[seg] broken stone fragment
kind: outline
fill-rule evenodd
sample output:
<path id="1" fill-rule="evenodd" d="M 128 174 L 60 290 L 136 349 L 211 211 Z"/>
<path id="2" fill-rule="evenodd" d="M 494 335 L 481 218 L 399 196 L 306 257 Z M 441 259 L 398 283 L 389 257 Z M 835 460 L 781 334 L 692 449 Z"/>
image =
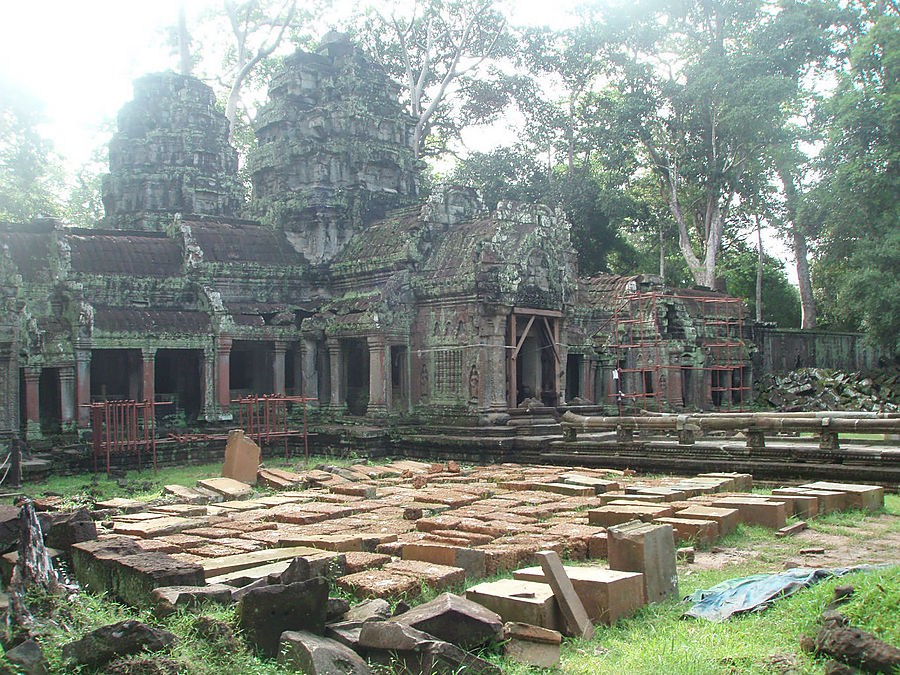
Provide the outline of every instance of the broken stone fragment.
<path id="1" fill-rule="evenodd" d="M 339 642 L 304 631 L 284 631 L 281 636 L 281 646 L 277 662 L 309 675 L 367 675 L 370 671 L 365 661 L 350 648 Z"/>
<path id="2" fill-rule="evenodd" d="M 5 659 L 16 669 L 12 670 L 0 670 L 0 673 L 15 673 L 19 675 L 49 675 L 49 665 L 39 644 L 32 639 L 28 639 L 4 653 Z"/>
<path id="3" fill-rule="evenodd" d="M 222 604 L 231 604 L 233 587 L 221 584 L 215 584 L 206 586 L 176 586 L 160 587 L 153 589 L 150 596 L 154 614 L 158 617 L 164 617 L 176 612 L 180 608 L 194 608 L 205 602 L 212 602 Z"/>
<path id="4" fill-rule="evenodd" d="M 324 577 L 317 577 L 304 582 L 270 585 L 252 590 L 240 599 L 237 612 L 239 625 L 248 641 L 266 656 L 273 657 L 277 654 L 280 636 L 285 631 L 307 630 L 319 634 L 324 631 L 329 585 Z"/>
<path id="5" fill-rule="evenodd" d="M 364 601 L 350 608 L 344 616 L 344 622 L 362 622 L 373 618 L 378 619 L 388 619 L 391 615 L 391 610 L 390 605 L 386 600 L 378 598 L 368 600 Z"/>
<path id="6" fill-rule="evenodd" d="M 63 659 L 77 665 L 84 665 L 95 667 L 102 665 L 118 657 L 125 656 L 143 651 L 156 652 L 170 648 L 176 641 L 176 636 L 168 631 L 153 627 L 136 620 L 127 620 L 101 627 L 88 633 L 80 639 L 62 646 Z"/>
<path id="7" fill-rule="evenodd" d="M 494 642 L 498 642 L 502 639 L 503 623 L 498 614 L 482 606 L 463 597 L 449 593 L 444 593 L 435 598 L 391 619 L 392 621 L 407 625 L 465 649 L 469 649 Z"/>
<path id="8" fill-rule="evenodd" d="M 560 658 L 560 646 L 563 636 L 557 631 L 523 623 L 509 622 L 504 625 L 504 636 L 506 640 L 504 647 L 504 652 L 507 658 L 525 664 L 542 668 L 552 668 L 559 664 Z"/>
<path id="9" fill-rule="evenodd" d="M 868 672 L 891 674 L 900 666 L 900 649 L 888 644 L 872 634 L 848 625 L 846 618 L 836 612 L 826 611 L 823 615 L 824 624 L 815 639 L 815 650 L 819 653 L 825 654 L 839 661 Z"/>

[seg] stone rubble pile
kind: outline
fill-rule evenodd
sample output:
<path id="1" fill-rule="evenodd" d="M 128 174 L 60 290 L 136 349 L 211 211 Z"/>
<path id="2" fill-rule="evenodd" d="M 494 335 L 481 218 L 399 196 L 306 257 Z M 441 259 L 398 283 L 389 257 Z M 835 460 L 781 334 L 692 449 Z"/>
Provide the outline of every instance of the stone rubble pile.
<path id="1" fill-rule="evenodd" d="M 209 602 L 236 606 L 241 638 L 261 653 L 309 673 L 367 673 L 370 663 L 403 663 L 410 672 L 500 673 L 498 668 L 470 651 L 506 641 L 508 655 L 536 665 L 558 661 L 561 636 L 574 634 L 560 610 L 562 600 L 538 563 L 551 551 L 571 561 L 606 560 L 606 564 L 562 568 L 591 623 L 612 624 L 647 603 L 677 597 L 676 542 L 714 541 L 744 522 L 779 529 L 793 515 L 804 517 L 846 508 L 880 509 L 884 498 L 882 488 L 825 483 L 775 490 L 772 496 L 750 494 L 750 474 L 712 473 L 689 478 L 639 479 L 628 472 L 509 464 L 463 468 L 457 465 L 399 460 L 381 465 L 324 466 L 298 472 L 258 467 L 257 488 L 228 477 L 200 480 L 196 487 L 167 486 L 168 499 L 149 502 L 118 498 L 96 504 L 88 527 L 84 512 L 72 517 L 50 511 L 41 520 L 83 588 L 152 612 L 159 620 L 178 611 L 194 612 Z M 113 625 L 91 639 L 98 643 L 119 637 L 127 655 L 153 644 L 166 651 L 173 640 L 142 625 Z M 440 592 L 468 586 L 464 596 L 445 592 L 423 606 L 408 607 L 427 586 Z M 252 452 L 231 454 L 228 471 L 242 471 L 259 458 Z M 76 643 L 65 652 L 74 662 L 116 650 L 84 649 Z M 0 512 L 0 531 L 14 531 L 15 508 Z M 514 570 L 513 579 L 483 583 L 483 578 Z M 1 557 L 7 573 L 15 559 L 13 551 Z M 225 624 L 203 629 L 230 632 Z"/>
<path id="2" fill-rule="evenodd" d="M 874 371 L 870 373 L 850 372 L 816 368 L 804 368 L 781 375 L 766 374 L 759 380 L 759 398 L 762 402 L 782 411 L 799 410 L 841 410 L 891 412 L 900 412 L 900 371 L 889 369 Z"/>

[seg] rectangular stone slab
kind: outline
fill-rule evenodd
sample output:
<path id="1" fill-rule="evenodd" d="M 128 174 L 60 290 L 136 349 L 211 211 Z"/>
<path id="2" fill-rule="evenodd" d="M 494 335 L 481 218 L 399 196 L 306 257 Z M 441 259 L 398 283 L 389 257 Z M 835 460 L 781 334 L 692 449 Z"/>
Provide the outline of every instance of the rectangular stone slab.
<path id="1" fill-rule="evenodd" d="M 551 587 L 543 583 L 505 579 L 497 581 L 481 583 L 466 590 L 466 598 L 499 614 L 504 621 L 522 622 L 555 630 L 562 630 L 562 618 L 558 604 Z"/>
<path id="2" fill-rule="evenodd" d="M 161 516 L 161 517 L 133 523 L 121 522 L 115 522 L 113 530 L 115 534 L 130 535 L 145 538 L 151 538 L 179 533 L 185 530 L 201 527 L 207 523 L 206 519 L 192 518 L 184 518 L 173 516 Z"/>
<path id="3" fill-rule="evenodd" d="M 205 560 L 201 562 L 207 578 L 223 575 L 229 573 L 283 560 L 289 560 L 299 556 L 326 554 L 323 550 L 306 547 L 284 547 L 263 550 Z"/>
<path id="4" fill-rule="evenodd" d="M 810 483 L 800 486 L 809 489 L 842 492 L 847 493 L 847 507 L 872 511 L 878 510 L 884 507 L 884 488 L 880 486 L 819 481 L 814 483 Z"/>
<path id="5" fill-rule="evenodd" d="M 811 496 L 817 498 L 817 515 L 826 515 L 830 513 L 844 510 L 847 505 L 847 500 L 848 494 L 844 492 L 820 490 L 815 490 L 797 487 L 789 488 L 777 488 L 772 491 L 773 498 L 779 498 L 792 495 Z"/>
<path id="6" fill-rule="evenodd" d="M 707 520 L 711 520 L 718 523 L 718 536 L 725 536 L 733 532 L 737 527 L 740 522 L 740 516 L 737 509 L 729 508 L 720 508 L 695 505 L 693 505 L 687 508 L 677 511 L 674 517 Z"/>
<path id="7" fill-rule="evenodd" d="M 753 497 L 724 497 L 713 502 L 713 506 L 738 509 L 742 523 L 753 525 L 757 525 L 778 530 L 786 524 L 787 512 L 787 506 L 785 502 Z"/>
<path id="8" fill-rule="evenodd" d="M 611 569 L 643 573 L 644 597 L 646 602 L 656 602 L 678 597 L 678 581 L 675 557 L 674 531 L 671 525 L 638 523 L 630 523 L 608 529 L 609 564 Z"/>
<path id="9" fill-rule="evenodd" d="M 621 618 L 629 616 L 643 605 L 643 579 L 641 573 L 612 570 L 593 566 L 566 566 L 565 570 L 588 615 L 593 621 L 611 625 Z M 541 567 L 530 567 L 513 572 L 513 579 L 545 583 L 545 576 Z"/>
<path id="10" fill-rule="evenodd" d="M 594 487 L 590 486 L 566 483 L 542 483 L 534 485 L 534 489 L 541 491 L 570 496 L 593 496 L 595 493 Z"/>
<path id="11" fill-rule="evenodd" d="M 676 541 L 681 542 L 709 543 L 718 539 L 719 533 L 717 521 L 707 519 L 680 517 L 666 517 L 654 520 L 655 523 L 669 524 L 673 526 L 675 533 Z"/>
<path id="12" fill-rule="evenodd" d="M 257 483 L 257 476 L 261 451 L 259 446 L 252 440 L 244 435 L 243 429 L 230 430 L 225 449 L 225 458 L 222 470 L 222 476 L 253 485 Z"/>
<path id="13" fill-rule="evenodd" d="M 559 556 L 555 551 L 538 551 L 535 555 L 544 573 L 547 582 L 552 588 L 570 634 L 588 640 L 594 636 L 594 630 L 586 611 L 567 574 Z"/>
<path id="14" fill-rule="evenodd" d="M 655 518 L 669 515 L 672 511 L 667 507 L 655 506 L 649 505 L 625 505 L 619 506 L 609 505 L 588 511 L 589 523 L 607 528 L 634 520 L 651 521 Z"/>
<path id="15" fill-rule="evenodd" d="M 252 492 L 252 488 L 246 484 L 230 478 L 224 477 L 214 478 L 198 480 L 197 485 L 202 488 L 209 490 L 220 495 L 228 500 L 237 500 L 249 497 Z"/>

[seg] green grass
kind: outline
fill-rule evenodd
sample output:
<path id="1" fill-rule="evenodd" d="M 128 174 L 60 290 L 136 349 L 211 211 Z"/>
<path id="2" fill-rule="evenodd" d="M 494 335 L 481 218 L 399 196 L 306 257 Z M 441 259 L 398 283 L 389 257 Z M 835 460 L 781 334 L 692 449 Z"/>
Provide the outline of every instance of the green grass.
<path id="1" fill-rule="evenodd" d="M 20 491 L 31 497 L 53 495 L 61 496 L 64 500 L 63 508 L 85 506 L 94 501 L 100 501 L 121 497 L 143 500 L 151 500 L 162 496 L 163 486 L 170 484 L 194 486 L 198 480 L 220 475 L 222 464 L 217 462 L 203 464 L 161 467 L 156 475 L 151 468 L 140 472 L 133 470 L 126 473 L 123 478 L 107 479 L 105 473 L 61 476 L 52 476 L 43 481 L 24 484 Z M 287 460 L 280 458 L 270 458 L 263 461 L 263 466 L 299 471 L 310 469 L 320 463 L 325 463 L 340 466 L 348 466 L 360 461 L 355 459 L 342 459 L 331 456 L 312 456 L 308 463 L 302 458 Z M 261 492 L 267 491 L 260 487 Z"/>

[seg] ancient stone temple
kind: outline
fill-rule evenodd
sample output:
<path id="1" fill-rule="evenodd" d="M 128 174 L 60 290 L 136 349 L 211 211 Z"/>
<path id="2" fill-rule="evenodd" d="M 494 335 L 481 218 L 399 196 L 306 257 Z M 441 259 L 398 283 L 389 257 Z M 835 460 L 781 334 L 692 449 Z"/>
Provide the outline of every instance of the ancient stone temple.
<path id="1" fill-rule="evenodd" d="M 252 212 L 264 222 L 287 233 L 290 240 L 313 263 L 331 259 L 357 230 L 392 208 L 411 203 L 416 199 L 416 162 L 409 144 L 414 123 L 398 102 L 399 89 L 379 66 L 364 56 L 343 34 L 328 33 L 318 53 L 298 52 L 286 59 L 269 84 L 269 101 L 259 112 L 257 126 L 258 146 L 249 159 L 253 188 Z"/>
<path id="2" fill-rule="evenodd" d="M 228 141 L 228 121 L 215 107 L 215 98 L 211 88 L 194 78 L 166 72 L 147 75 L 135 81 L 135 99 L 123 107 L 118 116 L 118 130 L 110 141 L 109 152 L 110 173 L 103 177 L 102 197 L 106 215 L 101 225 L 110 228 L 164 232 L 176 212 L 231 217 L 236 216 L 242 201 L 236 176 L 238 155 Z"/>
<path id="3" fill-rule="evenodd" d="M 563 212 L 544 205 L 503 202 L 489 212 L 474 189 L 441 184 L 419 200 L 410 137 L 411 124 L 387 75 L 344 37 L 331 34 L 317 53 L 295 53 L 272 79 L 269 100 L 259 115 L 259 146 L 250 159 L 254 197 L 241 210 L 235 154 L 209 88 L 197 80 L 170 73 L 148 75 L 135 82 L 135 99 L 124 106 L 110 151 L 110 170 L 103 187 L 106 218 L 93 229 L 77 229 L 52 221 L 0 225 L 0 439 L 19 433 L 33 439 L 90 427 L 88 403 L 105 400 L 153 400 L 165 404 L 169 424 L 213 424 L 233 419 L 233 399 L 248 394 L 302 394 L 316 400 L 320 419 L 366 419 L 367 428 L 391 428 L 391 438 L 429 445 L 448 444 L 460 428 L 479 429 L 487 452 L 547 420 L 563 407 L 674 410 L 739 406 L 750 393 L 755 364 L 794 360 L 793 346 L 772 354 L 764 332 L 748 322 L 741 301 L 710 290 L 668 288 L 654 275 L 578 278 L 569 227 Z M 873 359 L 864 349 L 821 351 L 844 360 L 849 352 L 860 368 Z"/>

